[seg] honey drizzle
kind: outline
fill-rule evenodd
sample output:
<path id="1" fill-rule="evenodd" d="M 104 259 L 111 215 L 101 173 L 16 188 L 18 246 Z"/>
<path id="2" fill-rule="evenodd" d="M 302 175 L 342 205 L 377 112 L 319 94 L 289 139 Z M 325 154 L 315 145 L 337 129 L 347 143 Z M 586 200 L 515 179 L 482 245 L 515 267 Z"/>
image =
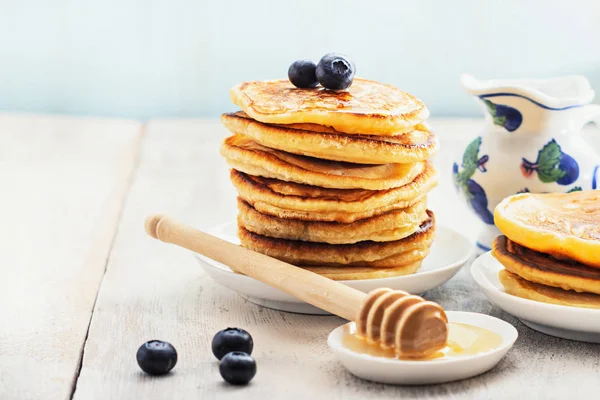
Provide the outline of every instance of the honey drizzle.
<path id="1" fill-rule="evenodd" d="M 503 340 L 502 336 L 490 330 L 473 325 L 452 322 L 448 324 L 449 330 L 448 343 L 446 347 L 439 351 L 426 357 L 420 358 L 400 358 L 396 353 L 394 348 L 383 348 L 377 343 L 372 343 L 353 333 L 348 334 L 344 337 L 342 342 L 345 347 L 357 353 L 370 355 L 376 357 L 380 357 L 394 359 L 408 359 L 418 361 L 422 361 L 438 359 L 458 358 L 487 352 L 497 348 L 501 345 Z"/>

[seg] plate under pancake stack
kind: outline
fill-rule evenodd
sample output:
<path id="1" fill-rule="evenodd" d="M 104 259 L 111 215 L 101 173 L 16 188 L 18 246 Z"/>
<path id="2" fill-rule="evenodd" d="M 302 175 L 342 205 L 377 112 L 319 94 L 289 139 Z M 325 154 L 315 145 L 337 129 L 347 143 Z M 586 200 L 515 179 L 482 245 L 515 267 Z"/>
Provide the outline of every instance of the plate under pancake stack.
<path id="1" fill-rule="evenodd" d="M 505 236 L 498 236 L 493 243 L 492 255 L 506 268 L 499 272 L 499 278 L 508 293 L 528 299 L 554 304 L 586 308 L 600 308 L 600 191 L 582 191 L 566 194 L 532 194 L 528 193 L 509 197 L 499 204 L 495 213 L 495 222 Z"/>
<path id="2" fill-rule="evenodd" d="M 238 192 L 238 235 L 243 246 L 337 280 L 368 279 L 405 275 L 415 273 L 428 253 L 435 232 L 435 216 L 426 206 L 426 195 L 437 183 L 437 174 L 428 159 L 438 151 L 438 140 L 424 123 L 429 111 L 418 99 L 391 86 L 357 78 L 347 91 L 332 91 L 321 88 L 297 89 L 286 80 L 242 83 L 231 90 L 232 101 L 243 111 L 222 115 L 222 123 L 234 134 L 223 142 L 221 153 L 232 167 L 231 180 Z"/>

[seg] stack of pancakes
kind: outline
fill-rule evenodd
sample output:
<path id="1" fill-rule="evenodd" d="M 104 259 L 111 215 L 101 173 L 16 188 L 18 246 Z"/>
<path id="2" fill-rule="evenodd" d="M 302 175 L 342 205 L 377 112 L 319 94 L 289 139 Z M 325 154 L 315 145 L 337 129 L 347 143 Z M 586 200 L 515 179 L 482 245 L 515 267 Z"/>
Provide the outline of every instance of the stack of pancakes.
<path id="1" fill-rule="evenodd" d="M 238 235 L 243 246 L 335 279 L 365 279 L 403 275 L 415 272 L 429 252 L 435 227 L 434 214 L 426 208 L 426 195 L 437 183 L 436 172 L 428 160 L 438 149 L 438 139 L 423 123 L 429 113 L 422 102 L 392 86 L 357 78 L 347 91 L 332 91 L 321 88 L 307 89 L 296 88 L 287 80 L 241 83 L 230 90 L 232 99 L 243 111 L 222 115 L 222 122 L 234 135 L 224 141 L 220 151 L 231 167 L 231 180 L 238 192 Z"/>
<path id="2" fill-rule="evenodd" d="M 499 279 L 508 293 L 521 297 L 549 303 L 588 308 L 600 308 L 600 191 L 582 191 L 566 194 L 537 194 L 525 193 L 507 198 L 498 205 L 495 211 L 495 223 L 504 235 L 496 238 L 493 244 L 492 254 L 505 268 L 499 272 Z"/>

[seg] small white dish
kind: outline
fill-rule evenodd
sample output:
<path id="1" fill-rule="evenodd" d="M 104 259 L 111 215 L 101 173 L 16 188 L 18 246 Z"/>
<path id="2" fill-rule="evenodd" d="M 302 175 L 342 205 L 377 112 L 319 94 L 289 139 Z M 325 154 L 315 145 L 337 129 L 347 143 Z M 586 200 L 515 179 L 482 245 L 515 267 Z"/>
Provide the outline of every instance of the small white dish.
<path id="1" fill-rule="evenodd" d="M 516 329 L 510 324 L 497 318 L 478 313 L 447 311 L 449 322 L 465 323 L 481 327 L 497 333 L 504 339 L 499 347 L 488 352 L 457 358 L 439 359 L 420 361 L 388 359 L 354 352 L 343 346 L 343 339 L 347 334 L 355 332 L 355 323 L 351 322 L 341 326 L 332 331 L 328 338 L 328 344 L 345 368 L 354 375 L 367 380 L 383 383 L 405 385 L 436 384 L 464 379 L 478 375 L 491 369 L 499 362 L 513 345 L 518 336 Z"/>
<path id="2" fill-rule="evenodd" d="M 496 306 L 520 319 L 527 326 L 535 330 L 549 335 L 567 339 L 595 343 L 600 343 L 600 310 L 550 304 L 522 298 L 506 293 L 497 275 L 504 267 L 488 252 L 476 259 L 471 268 L 471 273 L 476 283 L 481 287 L 489 301 Z"/>
<path id="3" fill-rule="evenodd" d="M 473 255 L 473 245 L 466 237 L 459 233 L 446 227 L 438 226 L 436 230 L 436 236 L 429 255 L 423 262 L 422 267 L 414 275 L 377 279 L 340 281 L 344 284 L 367 293 L 374 289 L 384 287 L 416 294 L 438 287 L 454 276 L 460 269 Z M 245 275 L 235 273 L 224 265 L 201 255 L 195 254 L 202 267 L 209 276 L 221 285 L 237 292 L 250 302 L 273 309 L 284 311 L 308 314 L 328 314 L 327 312 L 301 301 L 286 293 Z M 231 222 L 212 229 L 208 233 L 233 243 L 239 244 L 236 234 L 237 226 L 235 222 Z"/>

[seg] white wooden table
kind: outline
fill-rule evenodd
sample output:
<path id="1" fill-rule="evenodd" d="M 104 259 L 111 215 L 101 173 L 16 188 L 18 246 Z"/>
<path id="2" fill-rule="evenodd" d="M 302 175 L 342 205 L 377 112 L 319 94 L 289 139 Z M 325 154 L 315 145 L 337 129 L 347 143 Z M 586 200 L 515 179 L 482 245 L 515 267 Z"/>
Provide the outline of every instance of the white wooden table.
<path id="1" fill-rule="evenodd" d="M 600 385 L 600 347 L 548 337 L 528 329 L 511 316 L 490 305 L 475 286 L 466 268 L 444 286 L 425 294 L 448 309 L 488 313 L 515 324 L 521 334 L 514 348 L 494 370 L 481 376 L 456 383 L 425 387 L 395 387 L 367 382 L 353 377 L 338 364 L 326 345 L 327 333 L 343 322 L 340 318 L 289 314 L 258 307 L 208 279 L 189 252 L 148 238 L 142 228 L 145 215 L 162 211 L 203 229 L 235 218 L 235 193 L 229 182 L 226 164 L 218 155 L 219 143 L 227 133 L 216 120 L 160 120 L 142 124 L 134 121 L 0 114 L 0 206 L 4 211 L 0 224 L 0 399 L 273 399 L 459 398 L 541 398 L 597 398 Z M 431 121 L 442 141 L 442 151 L 435 159 L 443 180 L 430 197 L 430 204 L 440 223 L 456 227 L 474 240 L 478 222 L 456 199 L 450 180 L 450 165 L 459 143 L 478 132 L 481 120 L 436 120 Z M 254 336 L 258 374 L 248 387 L 232 387 L 223 383 L 209 346 L 213 333 L 230 325 L 245 328 Z M 179 363 L 169 376 L 156 378 L 145 376 L 136 365 L 135 352 L 142 342 L 156 338 L 169 341 L 178 349 Z M 600 135 L 589 134 L 599 145 Z"/>

